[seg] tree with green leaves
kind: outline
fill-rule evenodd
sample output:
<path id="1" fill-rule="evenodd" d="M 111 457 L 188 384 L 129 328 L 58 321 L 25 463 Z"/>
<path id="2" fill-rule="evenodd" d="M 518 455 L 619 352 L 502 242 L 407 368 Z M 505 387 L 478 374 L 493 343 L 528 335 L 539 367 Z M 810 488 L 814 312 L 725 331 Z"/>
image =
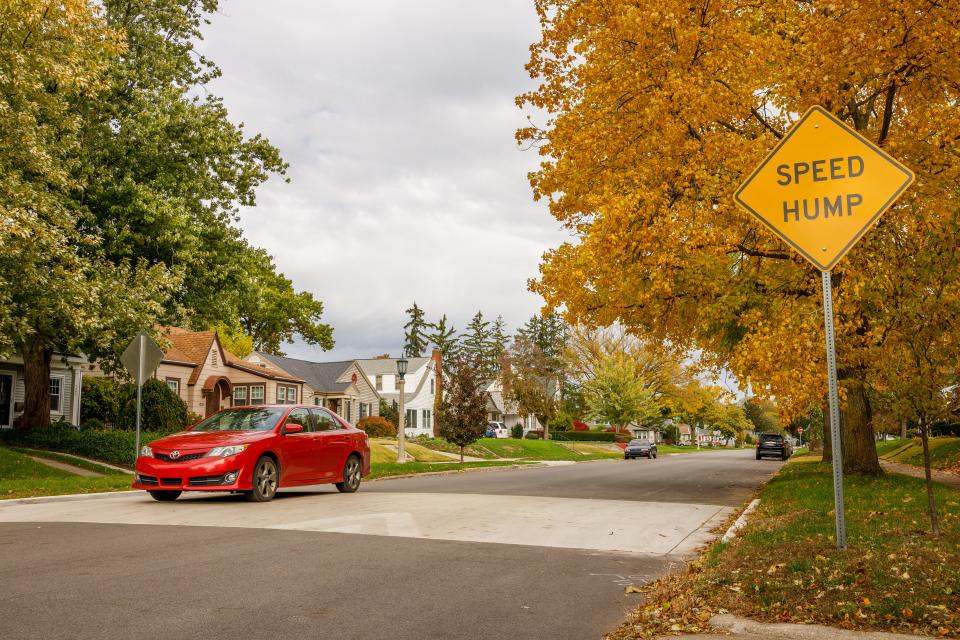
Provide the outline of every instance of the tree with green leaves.
<path id="1" fill-rule="evenodd" d="M 751 422 L 753 430 L 758 433 L 775 432 L 780 432 L 782 431 L 776 411 L 775 407 L 771 401 L 759 398 L 749 398 L 744 401 L 743 408 L 744 413 L 747 419 Z"/>
<path id="2" fill-rule="evenodd" d="M 440 351 L 444 369 L 446 369 L 446 363 L 457 358 L 459 350 L 459 343 L 456 330 L 453 325 L 449 324 L 445 314 L 436 322 L 429 325 L 429 332 L 426 336 L 430 344 Z"/>
<path id="3" fill-rule="evenodd" d="M 247 265 L 246 276 L 248 282 L 237 294 L 237 313 L 244 332 L 252 338 L 255 349 L 277 355 L 284 355 L 280 345 L 293 340 L 298 334 L 306 343 L 326 350 L 332 348 L 334 343 L 332 328 L 321 321 L 324 305 L 308 292 L 297 292 L 288 278 L 277 272 L 270 257 L 265 251 L 251 248 L 247 245 L 247 250 L 240 255 Z"/>
<path id="4" fill-rule="evenodd" d="M 488 379 L 494 377 L 497 367 L 489 361 L 490 346 L 492 333 L 489 321 L 485 320 L 482 311 L 478 311 L 473 317 L 461 335 L 459 349 L 463 357 L 476 363 L 481 369 Z"/>
<path id="5" fill-rule="evenodd" d="M 24 427 L 42 427 L 50 424 L 50 366 L 54 353 L 98 352 L 114 348 L 161 312 L 177 280 L 174 275 L 136 259 L 108 260 L 103 252 L 103 234 L 80 227 L 72 196 L 87 187 L 86 176 L 79 169 L 84 156 L 83 122 L 76 112 L 76 104 L 99 99 L 110 89 L 103 77 L 112 62 L 126 50 L 121 33 L 111 27 L 98 7 L 80 0 L 55 3 L 19 0 L 0 6 L 0 186 L 0 352 L 16 352 L 24 359 Z"/>
<path id="6" fill-rule="evenodd" d="M 545 440 L 549 435 L 550 424 L 556 416 L 561 405 L 560 390 L 560 361 L 547 355 L 534 341 L 526 337 L 518 336 L 513 342 L 508 352 L 507 365 L 500 372 L 504 396 L 516 403 L 520 415 L 526 417 L 533 414 L 543 427 Z"/>
<path id="7" fill-rule="evenodd" d="M 486 426 L 487 404 L 486 378 L 482 374 L 481 362 L 474 357 L 460 357 L 450 363 L 449 372 L 445 379 L 446 392 L 440 402 L 437 417 L 440 436 L 460 447 L 460 458 L 463 463 L 463 451 L 465 447 L 477 441 L 483 434 Z"/>
<path id="8" fill-rule="evenodd" d="M 655 398 L 655 390 L 651 382 L 638 373 L 636 365 L 624 352 L 604 356 L 596 365 L 593 376 L 584 383 L 584 393 L 588 409 L 593 417 L 617 428 L 618 431 L 625 431 L 630 424 L 643 424 L 656 420 L 661 417 L 660 407 Z"/>
<path id="9" fill-rule="evenodd" d="M 430 327 L 429 323 L 426 322 L 424 312 L 414 301 L 412 306 L 405 311 L 409 318 L 408 322 L 404 325 L 405 333 L 405 342 L 404 353 L 406 357 L 422 357 L 429 343 L 429 337 L 427 333 Z"/>

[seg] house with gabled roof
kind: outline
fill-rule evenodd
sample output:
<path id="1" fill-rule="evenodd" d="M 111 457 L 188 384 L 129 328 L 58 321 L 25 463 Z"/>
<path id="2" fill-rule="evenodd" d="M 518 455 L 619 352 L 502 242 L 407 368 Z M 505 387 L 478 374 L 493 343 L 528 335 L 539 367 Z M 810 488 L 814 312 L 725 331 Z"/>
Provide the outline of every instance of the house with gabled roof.
<path id="1" fill-rule="evenodd" d="M 350 422 L 369 416 L 379 415 L 379 403 L 381 398 L 357 360 L 349 360 L 330 362 L 316 362 L 258 352 L 254 352 L 245 358 L 246 362 L 258 366 L 265 363 L 292 376 L 302 379 L 304 383 L 301 402 L 326 407 Z"/>
<path id="2" fill-rule="evenodd" d="M 435 349 L 431 357 L 415 357 L 407 358 L 408 363 L 404 383 L 405 434 L 409 437 L 438 435 L 434 411 L 436 396 L 441 386 L 441 354 Z M 376 358 L 356 361 L 382 399 L 390 404 L 399 404 L 399 380 L 397 374 L 397 359 L 386 355 Z"/>

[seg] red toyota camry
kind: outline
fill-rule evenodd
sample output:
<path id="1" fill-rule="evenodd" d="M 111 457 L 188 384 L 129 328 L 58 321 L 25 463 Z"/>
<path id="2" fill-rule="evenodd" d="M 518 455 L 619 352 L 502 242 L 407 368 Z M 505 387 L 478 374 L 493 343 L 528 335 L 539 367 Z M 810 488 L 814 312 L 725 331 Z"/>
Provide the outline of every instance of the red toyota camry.
<path id="1" fill-rule="evenodd" d="M 273 498 L 278 488 L 334 482 L 338 490 L 345 493 L 355 492 L 370 469 L 370 451 L 366 434 L 322 407 L 294 405 L 236 407 L 222 410 L 182 432 L 157 440 L 142 448 L 136 462 L 136 473 L 133 488 L 147 490 L 155 500 L 166 501 L 174 500 L 184 491 L 220 491 L 243 492 L 253 501 L 267 501 Z"/>

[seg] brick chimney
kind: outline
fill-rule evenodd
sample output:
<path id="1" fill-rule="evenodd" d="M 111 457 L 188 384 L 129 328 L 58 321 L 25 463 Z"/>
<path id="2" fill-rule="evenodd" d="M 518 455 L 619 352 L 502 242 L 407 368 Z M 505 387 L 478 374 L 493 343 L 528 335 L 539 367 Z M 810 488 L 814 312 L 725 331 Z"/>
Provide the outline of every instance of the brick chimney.
<path id="1" fill-rule="evenodd" d="M 433 349 L 431 355 L 434 364 L 435 386 L 435 398 L 433 416 L 433 437 L 439 437 L 439 429 L 437 415 L 437 410 L 442 394 L 442 352 L 438 349 Z"/>

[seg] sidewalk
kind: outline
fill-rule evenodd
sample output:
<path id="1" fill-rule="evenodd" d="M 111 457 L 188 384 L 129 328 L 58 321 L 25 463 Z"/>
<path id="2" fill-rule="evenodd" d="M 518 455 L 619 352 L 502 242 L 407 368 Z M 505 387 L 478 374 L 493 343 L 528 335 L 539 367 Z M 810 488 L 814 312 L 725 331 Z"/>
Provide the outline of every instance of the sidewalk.
<path id="1" fill-rule="evenodd" d="M 881 466 L 887 471 L 899 474 L 920 478 L 925 478 L 925 473 L 924 468 L 906 464 L 880 460 Z M 960 490 L 960 475 L 954 474 L 949 472 L 933 469 L 931 473 L 932 480 L 938 483 Z"/>

